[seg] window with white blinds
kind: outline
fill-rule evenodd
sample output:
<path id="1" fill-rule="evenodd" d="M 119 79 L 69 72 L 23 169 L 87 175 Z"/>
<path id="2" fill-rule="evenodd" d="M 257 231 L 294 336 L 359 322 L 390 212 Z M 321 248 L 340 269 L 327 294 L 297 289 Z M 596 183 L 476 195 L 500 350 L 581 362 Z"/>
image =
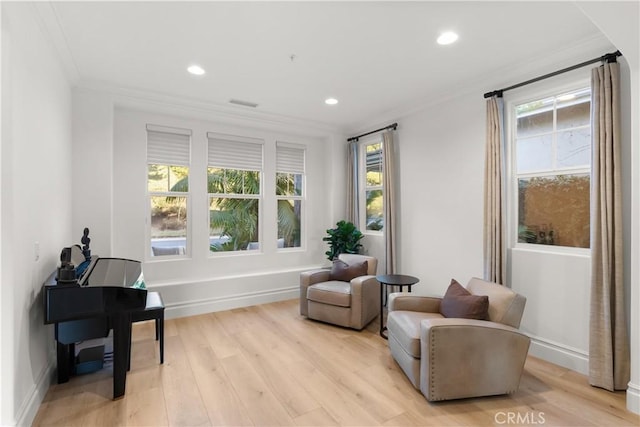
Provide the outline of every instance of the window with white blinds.
<path id="1" fill-rule="evenodd" d="M 221 252 L 251 250 L 260 250 L 260 221 L 261 189 L 263 162 L 263 141 L 258 139 L 212 133 L 208 133 L 208 152 L 207 185 L 209 197 L 210 252 Z"/>
<path id="2" fill-rule="evenodd" d="M 276 147 L 276 188 L 278 228 L 278 248 L 297 248 L 302 246 L 302 227 L 304 196 L 305 147 L 292 144 L 277 142 Z"/>
<path id="3" fill-rule="evenodd" d="M 152 125 L 147 125 L 147 187 L 149 212 L 148 221 L 148 227 L 149 257 L 183 257 L 188 254 L 189 194 L 189 181 L 191 130 Z"/>
<path id="4" fill-rule="evenodd" d="M 287 172 L 291 173 L 304 174 L 305 170 L 305 152 L 304 147 L 297 147 L 286 145 L 282 143 L 277 143 L 276 160 L 276 168 L 278 172 Z"/>
<path id="5" fill-rule="evenodd" d="M 190 162 L 190 149 L 191 131 L 186 129 L 171 128 L 151 125 L 147 125 L 147 160 L 149 164 L 162 164 L 171 165 L 188 166 Z"/>
<path id="6" fill-rule="evenodd" d="M 226 169 L 251 170 L 262 170 L 263 162 L 263 144 L 262 140 L 238 137 L 208 133 L 208 166 Z"/>

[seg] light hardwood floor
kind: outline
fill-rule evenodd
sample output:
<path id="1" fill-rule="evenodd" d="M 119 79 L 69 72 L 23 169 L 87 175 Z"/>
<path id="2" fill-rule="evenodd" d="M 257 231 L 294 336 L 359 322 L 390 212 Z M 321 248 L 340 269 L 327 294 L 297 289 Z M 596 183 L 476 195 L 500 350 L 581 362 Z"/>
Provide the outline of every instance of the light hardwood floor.
<path id="1" fill-rule="evenodd" d="M 281 302 L 166 321 L 165 348 L 165 365 L 159 365 L 152 321 L 134 324 L 131 370 L 128 374 L 125 397 L 115 401 L 111 401 L 112 383 L 110 370 L 72 378 L 68 383 L 51 386 L 36 416 L 34 425 L 93 426 L 135 426 L 268 425 L 326 426 L 331 425 L 367 426 L 537 425 L 558 426 L 639 426 L 640 418 L 625 409 L 625 394 L 608 392 L 590 387 L 585 376 L 532 357 L 528 358 L 519 391 L 511 395 L 430 403 L 410 384 L 389 353 L 387 342 L 378 336 L 378 324 L 374 322 L 361 332 L 349 330 L 304 319 L 298 313 L 298 300 Z"/>

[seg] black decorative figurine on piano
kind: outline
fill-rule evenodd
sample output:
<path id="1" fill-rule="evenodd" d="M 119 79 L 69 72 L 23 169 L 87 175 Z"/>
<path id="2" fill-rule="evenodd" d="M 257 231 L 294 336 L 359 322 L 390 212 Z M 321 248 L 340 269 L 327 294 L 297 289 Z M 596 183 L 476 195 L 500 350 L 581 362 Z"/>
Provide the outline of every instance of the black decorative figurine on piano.
<path id="1" fill-rule="evenodd" d="M 113 332 L 113 399 L 124 396 L 127 368 L 129 363 L 131 314 L 145 309 L 147 292 L 145 288 L 140 261 L 118 258 L 103 258 L 91 256 L 89 230 L 85 227 L 81 241 L 84 246 L 75 245 L 63 249 L 60 258 L 60 266 L 50 277 L 44 285 L 44 324 L 55 324 L 55 337 L 57 344 L 57 356 L 58 384 L 68 381 L 71 374 L 81 373 L 83 360 L 81 356 L 82 350 L 76 357 L 75 344 L 85 340 L 107 337 L 111 328 Z"/>
<path id="2" fill-rule="evenodd" d="M 89 247 L 90 239 L 88 236 L 89 232 L 89 228 L 84 228 L 82 240 L 83 245 L 81 250 L 80 245 L 75 245 L 63 248 L 60 255 L 60 266 L 58 267 L 56 281 L 61 285 L 77 285 L 78 281 L 90 264 L 91 260 L 91 251 Z"/>
<path id="3" fill-rule="evenodd" d="M 76 269 L 74 265 L 71 260 L 72 256 L 72 247 L 67 247 L 62 250 L 60 257 L 60 265 L 57 270 L 57 275 L 56 280 L 59 285 L 77 285 Z"/>
<path id="4" fill-rule="evenodd" d="M 89 233 L 89 228 L 85 227 L 83 231 L 83 236 L 81 239 L 81 243 L 83 244 L 82 249 L 82 253 L 85 258 L 84 262 L 80 264 L 77 269 L 77 274 L 78 276 L 82 275 L 91 262 L 91 251 L 89 247 L 91 239 L 88 237 Z"/>

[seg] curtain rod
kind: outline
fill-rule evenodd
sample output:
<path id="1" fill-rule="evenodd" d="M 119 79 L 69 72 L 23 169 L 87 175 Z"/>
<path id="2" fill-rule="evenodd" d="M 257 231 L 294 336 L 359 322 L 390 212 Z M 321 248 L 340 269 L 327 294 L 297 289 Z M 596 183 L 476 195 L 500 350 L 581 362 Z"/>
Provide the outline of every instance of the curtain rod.
<path id="1" fill-rule="evenodd" d="M 398 125 L 397 123 L 394 123 L 389 125 L 382 128 L 371 131 L 354 137 L 348 138 L 347 141 L 350 142 L 354 140 L 358 141 L 357 140 L 362 137 L 375 133 L 389 129 L 391 129 L 395 131 Z"/>
<path id="2" fill-rule="evenodd" d="M 483 98 L 489 98 L 493 96 L 503 97 L 503 91 L 506 91 L 517 88 L 552 77 L 598 62 L 608 62 L 606 63 L 616 62 L 616 58 L 623 55 L 619 50 L 615 52 L 606 54 L 597 58 L 587 61 L 541 76 L 510 86 L 506 88 L 485 93 Z"/>

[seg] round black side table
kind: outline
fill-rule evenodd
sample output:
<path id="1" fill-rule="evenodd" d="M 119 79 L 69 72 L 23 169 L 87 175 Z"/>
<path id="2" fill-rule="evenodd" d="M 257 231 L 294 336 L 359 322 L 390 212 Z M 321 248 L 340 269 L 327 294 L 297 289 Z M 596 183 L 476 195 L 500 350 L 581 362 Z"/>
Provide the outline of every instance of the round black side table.
<path id="1" fill-rule="evenodd" d="M 408 286 L 408 292 L 410 292 L 413 285 L 419 282 L 419 279 L 413 276 L 396 274 L 391 274 L 387 275 L 379 275 L 375 277 L 381 285 L 380 288 L 380 300 L 381 304 L 380 313 L 380 336 L 388 340 L 388 336 L 383 333 L 388 329 L 384 324 L 384 308 L 386 304 L 384 297 L 387 294 L 387 303 L 388 301 L 388 286 L 398 286 L 401 293 L 404 287 Z"/>

